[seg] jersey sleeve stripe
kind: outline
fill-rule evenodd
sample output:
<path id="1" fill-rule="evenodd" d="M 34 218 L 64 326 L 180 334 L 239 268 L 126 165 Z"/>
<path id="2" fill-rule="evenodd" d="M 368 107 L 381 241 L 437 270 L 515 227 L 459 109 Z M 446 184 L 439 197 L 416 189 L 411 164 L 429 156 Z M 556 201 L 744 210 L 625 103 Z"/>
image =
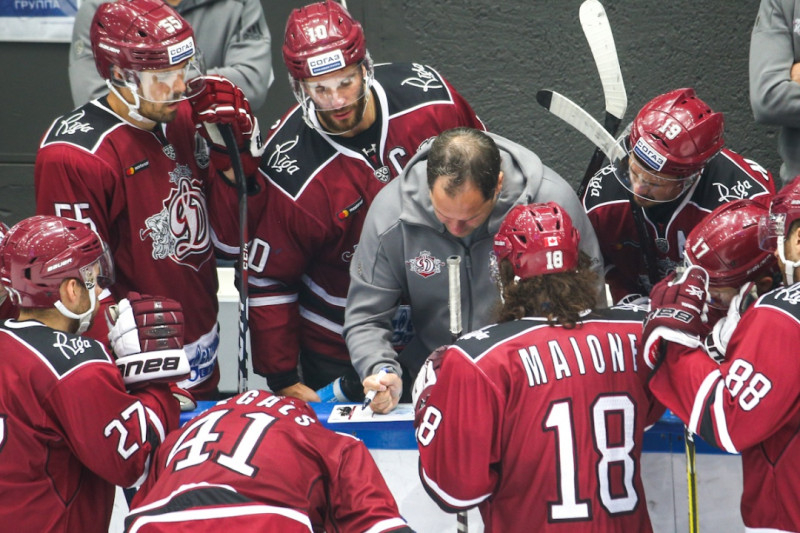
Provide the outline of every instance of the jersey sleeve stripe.
<path id="1" fill-rule="evenodd" d="M 469 500 L 463 500 L 456 498 L 442 490 L 435 481 L 432 480 L 427 474 L 423 468 L 421 468 L 422 480 L 428 489 L 434 493 L 444 504 L 453 509 L 466 509 L 477 505 L 486 499 L 491 496 L 491 492 Z"/>
<path id="2" fill-rule="evenodd" d="M 720 380 L 714 393 L 715 396 L 713 406 L 714 425 L 717 431 L 720 446 L 729 453 L 739 453 L 733 443 L 727 428 L 727 421 L 723 403 L 725 399 L 725 394 L 724 382 Z"/>
<path id="3" fill-rule="evenodd" d="M 259 297 L 253 297 L 249 298 L 249 307 L 256 307 L 280 305 L 296 302 L 298 298 L 297 293 L 293 294 L 281 296 Z"/>
<path id="4" fill-rule="evenodd" d="M 406 522 L 400 518 L 393 518 L 380 521 L 364 532 L 367 533 L 379 533 L 395 529 L 399 527 L 407 526 Z"/>
<path id="5" fill-rule="evenodd" d="M 211 507 L 203 509 L 195 509 L 185 510 L 156 515 L 141 516 L 134 521 L 129 529 L 129 533 L 137 533 L 143 527 L 151 523 L 183 523 L 192 521 L 217 520 L 229 517 L 248 516 L 265 514 L 280 515 L 291 519 L 308 527 L 309 532 L 313 531 L 309 518 L 303 513 L 290 509 L 267 505 L 246 505 L 228 508 L 222 507 Z"/>
<path id="6" fill-rule="evenodd" d="M 309 321 L 333 332 L 341 336 L 343 332 L 343 326 L 332 321 L 318 314 L 313 312 L 306 308 L 301 306 L 299 310 L 299 313 L 301 317 Z"/>
<path id="7" fill-rule="evenodd" d="M 699 434 L 698 426 L 701 420 L 708 396 L 715 383 L 720 379 L 722 373 L 718 370 L 714 370 L 706 376 L 701 385 L 696 393 L 688 426 L 692 433 Z"/>

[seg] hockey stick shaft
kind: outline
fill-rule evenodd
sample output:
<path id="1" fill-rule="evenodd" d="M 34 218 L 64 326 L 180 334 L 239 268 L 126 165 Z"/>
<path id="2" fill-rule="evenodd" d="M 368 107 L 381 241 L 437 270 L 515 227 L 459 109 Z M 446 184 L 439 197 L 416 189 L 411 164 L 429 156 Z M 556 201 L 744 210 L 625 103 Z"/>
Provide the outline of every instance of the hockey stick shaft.
<path id="1" fill-rule="evenodd" d="M 238 354 L 238 380 L 237 391 L 242 392 L 248 390 L 248 369 L 247 338 L 249 318 L 248 299 L 248 276 L 249 240 L 247 218 L 247 183 L 234 133 L 231 124 L 220 124 L 219 129 L 224 140 L 232 164 L 237 190 L 239 214 L 239 241 L 240 247 L 237 268 L 239 280 L 239 331 Z"/>
<path id="2" fill-rule="evenodd" d="M 613 35 L 605 10 L 599 0 L 585 0 L 581 5 L 579 14 L 582 28 L 592 53 L 600 78 L 604 94 L 606 113 L 604 123 L 605 128 L 613 137 L 616 133 L 627 108 L 627 94 L 625 89 Z M 589 180 L 602 166 L 604 155 L 601 149 L 596 149 L 587 168 L 578 193 L 582 197 Z"/>
<path id="3" fill-rule="evenodd" d="M 460 270 L 461 256 L 452 255 L 447 258 L 446 262 L 448 270 L 448 304 L 449 308 L 451 340 L 455 343 L 462 332 L 461 309 L 461 297 Z M 457 512 L 457 529 L 458 533 L 468 533 L 468 519 L 466 510 Z"/>
<path id="4" fill-rule="evenodd" d="M 686 461 L 688 501 L 688 529 L 690 533 L 699 533 L 699 528 L 697 498 L 696 461 L 696 446 L 694 436 L 686 425 L 684 428 L 684 434 Z"/>

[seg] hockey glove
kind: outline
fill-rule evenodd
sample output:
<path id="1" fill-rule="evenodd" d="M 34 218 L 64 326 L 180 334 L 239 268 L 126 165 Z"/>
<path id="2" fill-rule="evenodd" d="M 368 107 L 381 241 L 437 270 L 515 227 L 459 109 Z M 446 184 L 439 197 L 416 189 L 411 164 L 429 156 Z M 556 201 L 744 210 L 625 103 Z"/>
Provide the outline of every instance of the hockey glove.
<path id="1" fill-rule="evenodd" d="M 190 373 L 189 361 L 183 349 L 184 321 L 181 305 L 173 299 L 145 295 L 130 291 L 129 296 L 107 310 L 107 318 L 109 325 L 109 340 L 124 382 L 128 387 L 147 382 L 176 382 L 187 378 Z"/>
<path id="2" fill-rule="evenodd" d="M 192 393 L 187 390 L 180 387 L 175 383 L 170 383 L 169 386 L 173 395 L 179 403 L 181 411 L 194 411 L 197 407 L 197 402 Z"/>
<path id="3" fill-rule="evenodd" d="M 232 167 L 230 156 L 217 124 L 227 124 L 232 126 L 237 146 L 239 150 L 245 176 L 253 176 L 259 165 L 260 157 L 264 150 L 257 119 L 252 113 L 247 99 L 240 88 L 222 76 L 204 76 L 205 87 L 197 97 L 189 99 L 193 111 L 192 118 L 200 135 L 209 143 L 210 157 L 216 170 L 225 171 Z"/>
<path id="4" fill-rule="evenodd" d="M 708 273 L 698 265 L 689 266 L 678 278 L 674 273 L 657 283 L 650 292 L 651 309 L 643 324 L 644 358 L 649 367 L 654 369 L 659 358 L 660 340 L 679 343 L 692 348 L 703 346 L 701 339 L 709 332 L 707 318 Z"/>
<path id="5" fill-rule="evenodd" d="M 716 362 L 720 364 L 725 360 L 726 352 L 729 341 L 743 313 L 758 297 L 755 284 L 751 282 L 742 286 L 738 294 L 732 299 L 726 316 L 719 320 L 714 326 L 711 332 L 706 337 L 704 343 L 705 349 L 708 355 Z"/>

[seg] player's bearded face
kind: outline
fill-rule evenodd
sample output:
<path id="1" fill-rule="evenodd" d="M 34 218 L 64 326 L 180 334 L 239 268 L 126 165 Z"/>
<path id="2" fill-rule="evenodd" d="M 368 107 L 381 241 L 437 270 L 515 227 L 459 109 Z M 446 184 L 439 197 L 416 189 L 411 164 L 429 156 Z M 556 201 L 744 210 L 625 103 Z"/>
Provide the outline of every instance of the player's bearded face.
<path id="1" fill-rule="evenodd" d="M 302 82 L 304 92 L 313 100 L 317 117 L 324 128 L 332 133 L 345 133 L 353 129 L 360 123 L 364 116 L 368 99 L 367 94 L 368 89 L 364 77 L 364 67 L 359 64 L 325 75 L 309 78 Z"/>

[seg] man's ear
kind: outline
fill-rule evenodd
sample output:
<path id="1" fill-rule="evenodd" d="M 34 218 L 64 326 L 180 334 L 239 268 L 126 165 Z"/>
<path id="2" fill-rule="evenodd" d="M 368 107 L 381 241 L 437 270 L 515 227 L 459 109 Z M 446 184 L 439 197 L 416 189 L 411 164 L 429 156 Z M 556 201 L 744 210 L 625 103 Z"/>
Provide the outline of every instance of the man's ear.
<path id="1" fill-rule="evenodd" d="M 81 288 L 85 289 L 76 278 L 70 278 L 64 280 L 59 287 L 60 298 L 66 307 L 71 310 L 73 305 L 79 302 L 82 294 Z"/>

